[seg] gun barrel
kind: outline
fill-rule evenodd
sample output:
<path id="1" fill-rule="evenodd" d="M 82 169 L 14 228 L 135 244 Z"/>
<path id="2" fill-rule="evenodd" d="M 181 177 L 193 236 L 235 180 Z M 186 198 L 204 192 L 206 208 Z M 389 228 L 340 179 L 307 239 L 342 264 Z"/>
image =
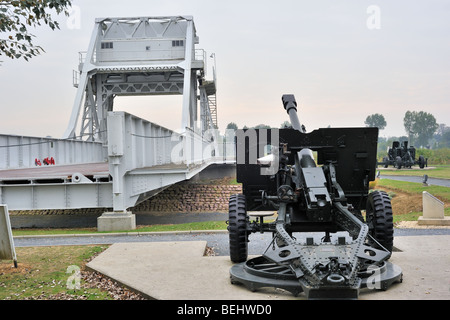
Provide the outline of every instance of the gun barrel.
<path id="1" fill-rule="evenodd" d="M 300 132 L 305 133 L 304 127 L 302 127 L 298 118 L 297 109 L 297 105 L 296 100 L 294 95 L 290 94 L 284 94 L 282 98 L 283 105 L 288 114 L 290 118 L 292 127 Z M 312 150 L 306 148 L 299 152 L 298 151 L 298 156 L 300 163 L 301 167 L 316 167 L 313 155 Z"/>
<path id="2" fill-rule="evenodd" d="M 300 167 L 305 168 L 313 168 L 317 166 L 315 162 L 313 154 L 311 149 L 306 148 L 304 149 L 303 149 L 297 153 L 299 160 Z"/>
<path id="3" fill-rule="evenodd" d="M 298 118 L 297 109 L 297 104 L 295 98 L 295 96 L 291 94 L 287 94 L 282 96 L 282 99 L 283 105 L 288 114 L 289 115 L 291 124 L 293 128 L 300 131 L 300 132 L 304 132 L 304 130 L 302 127 Z"/>

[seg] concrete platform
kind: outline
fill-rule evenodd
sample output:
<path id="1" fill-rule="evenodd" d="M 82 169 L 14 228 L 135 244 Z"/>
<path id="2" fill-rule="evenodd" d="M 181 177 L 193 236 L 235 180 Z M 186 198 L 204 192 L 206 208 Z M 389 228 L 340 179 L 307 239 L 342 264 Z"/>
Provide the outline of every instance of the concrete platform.
<path id="1" fill-rule="evenodd" d="M 185 241 L 187 242 L 115 243 L 86 266 L 92 270 L 97 271 L 125 285 L 151 299 L 166 300 L 305 300 L 303 293 L 296 298 L 290 293 L 275 289 L 263 289 L 256 292 L 248 291 L 244 286 L 231 284 L 229 278 L 229 270 L 232 264 L 228 256 L 204 256 L 206 245 L 206 241 Z M 403 282 L 392 285 L 387 291 L 377 291 L 362 289 L 359 298 L 363 300 L 446 300 L 450 299 L 450 236 L 404 236 L 395 238 L 394 247 L 400 251 L 394 251 L 390 261 L 403 269 Z"/>
<path id="2" fill-rule="evenodd" d="M 436 218 L 428 218 L 428 219 L 422 216 L 421 215 L 418 219 L 418 225 L 425 226 L 450 226 L 450 217 L 443 217 L 442 219 Z"/>

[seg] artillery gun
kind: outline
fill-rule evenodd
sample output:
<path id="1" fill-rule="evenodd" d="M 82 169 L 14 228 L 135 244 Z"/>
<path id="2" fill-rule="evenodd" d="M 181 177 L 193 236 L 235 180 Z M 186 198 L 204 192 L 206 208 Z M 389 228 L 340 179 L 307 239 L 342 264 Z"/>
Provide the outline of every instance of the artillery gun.
<path id="1" fill-rule="evenodd" d="M 380 190 L 369 193 L 369 182 L 375 179 L 378 128 L 324 128 L 307 133 L 297 117 L 297 104 L 293 95 L 283 95 L 282 102 L 291 120 L 292 128 L 280 129 L 249 129 L 236 131 L 237 179 L 243 185 L 243 193 L 230 196 L 228 219 L 230 259 L 235 263 L 230 270 L 231 284 L 244 284 L 248 290 L 255 291 L 263 287 L 281 288 L 297 295 L 304 292 L 308 299 L 357 299 L 361 288 L 386 290 L 391 284 L 402 281 L 402 272 L 400 268 L 388 261 L 393 249 L 393 232 L 392 209 L 388 195 Z M 248 260 L 249 234 L 271 232 L 272 239 L 263 255 Z M 263 218 L 276 212 L 275 221 L 267 222 Z M 256 214 L 256 220 L 250 220 L 249 214 Z M 317 152 L 317 164 L 313 153 Z M 266 155 L 268 148 L 272 152 Z"/>
<path id="2" fill-rule="evenodd" d="M 404 141 L 401 145 L 399 141 L 394 141 L 391 147 L 388 148 L 386 157 L 384 157 L 382 162 L 377 164 L 382 165 L 386 168 L 390 165 L 392 165 L 398 169 L 400 169 L 403 167 L 410 168 L 414 165 L 419 165 L 420 169 L 422 169 L 427 166 L 427 161 L 428 159 L 421 155 L 420 155 L 416 161 L 416 150 L 414 146 L 408 147 L 408 142 Z"/>

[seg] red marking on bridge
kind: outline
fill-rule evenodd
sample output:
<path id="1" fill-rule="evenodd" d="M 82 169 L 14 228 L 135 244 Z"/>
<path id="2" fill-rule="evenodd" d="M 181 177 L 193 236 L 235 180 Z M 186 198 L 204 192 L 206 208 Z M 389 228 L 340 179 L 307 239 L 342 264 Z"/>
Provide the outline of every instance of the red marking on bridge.
<path id="1" fill-rule="evenodd" d="M 31 168 L 10 169 L 6 170 L 0 170 L 0 180 L 26 180 L 41 179 L 64 178 L 71 177 L 74 173 L 79 173 L 85 176 L 105 176 L 109 175 L 109 167 L 107 162 L 103 162 L 101 163 L 92 163 L 69 165 L 58 165 L 46 166 Z"/>

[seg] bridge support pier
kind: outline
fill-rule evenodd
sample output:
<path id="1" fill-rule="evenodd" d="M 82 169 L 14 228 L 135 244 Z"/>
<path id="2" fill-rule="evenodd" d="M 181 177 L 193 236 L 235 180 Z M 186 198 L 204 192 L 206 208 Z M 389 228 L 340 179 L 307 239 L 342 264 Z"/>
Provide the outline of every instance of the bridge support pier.
<path id="1" fill-rule="evenodd" d="M 115 231 L 128 230 L 132 230 L 136 229 L 136 216 L 131 212 L 128 211 L 124 212 L 105 212 L 101 216 L 97 218 L 97 227 L 98 231 Z"/>

